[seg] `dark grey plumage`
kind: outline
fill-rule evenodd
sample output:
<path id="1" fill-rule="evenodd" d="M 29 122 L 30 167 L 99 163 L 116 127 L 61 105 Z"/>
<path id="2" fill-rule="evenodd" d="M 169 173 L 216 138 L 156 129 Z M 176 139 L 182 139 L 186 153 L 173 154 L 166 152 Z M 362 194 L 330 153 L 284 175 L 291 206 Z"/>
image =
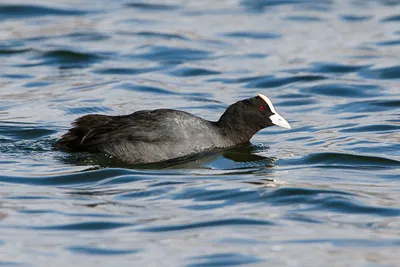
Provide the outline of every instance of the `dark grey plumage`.
<path id="1" fill-rule="evenodd" d="M 69 151 L 81 151 L 106 153 L 128 163 L 135 164 L 157 162 L 185 156 L 218 148 L 230 147 L 248 141 L 258 131 L 273 124 L 269 117 L 274 114 L 268 104 L 260 96 L 237 102 L 229 107 L 217 122 L 211 122 L 183 111 L 167 109 L 145 110 L 135 112 L 129 115 L 122 116 L 88 115 L 79 118 L 73 123 L 73 127 L 55 143 L 55 147 Z"/>

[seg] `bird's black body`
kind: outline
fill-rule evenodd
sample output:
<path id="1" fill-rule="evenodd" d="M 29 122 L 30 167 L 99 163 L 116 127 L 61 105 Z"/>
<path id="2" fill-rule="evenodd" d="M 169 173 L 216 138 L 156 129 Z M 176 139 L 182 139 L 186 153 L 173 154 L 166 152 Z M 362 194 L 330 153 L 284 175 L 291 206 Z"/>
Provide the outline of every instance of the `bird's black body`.
<path id="1" fill-rule="evenodd" d="M 250 140 L 257 131 L 274 124 L 268 119 L 273 113 L 268 105 L 259 96 L 237 102 L 229 107 L 217 122 L 208 121 L 183 111 L 168 109 L 144 110 L 135 112 L 129 115 L 122 116 L 88 115 L 79 118 L 73 123 L 74 127 L 67 132 L 60 140 L 56 142 L 55 146 L 64 150 L 73 151 L 99 152 L 108 154 L 128 163 L 136 164 L 157 162 L 185 156 L 213 149 L 230 147 Z"/>

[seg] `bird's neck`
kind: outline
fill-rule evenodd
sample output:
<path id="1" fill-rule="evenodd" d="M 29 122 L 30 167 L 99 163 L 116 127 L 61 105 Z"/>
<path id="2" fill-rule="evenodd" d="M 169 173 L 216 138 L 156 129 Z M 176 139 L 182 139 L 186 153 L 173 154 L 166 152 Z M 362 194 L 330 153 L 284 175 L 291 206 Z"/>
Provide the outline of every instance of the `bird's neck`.
<path id="1" fill-rule="evenodd" d="M 219 129 L 219 131 L 236 145 L 241 143 L 248 142 L 261 128 L 256 125 L 250 120 L 246 118 L 239 112 L 235 112 L 231 110 L 227 110 L 220 118 L 216 123 L 216 124 Z"/>

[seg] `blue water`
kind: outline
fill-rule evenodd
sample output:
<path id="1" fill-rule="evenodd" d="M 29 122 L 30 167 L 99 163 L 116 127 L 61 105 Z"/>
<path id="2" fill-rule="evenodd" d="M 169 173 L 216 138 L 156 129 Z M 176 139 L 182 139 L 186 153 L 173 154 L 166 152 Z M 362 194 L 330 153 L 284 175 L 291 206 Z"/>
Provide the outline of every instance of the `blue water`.
<path id="1" fill-rule="evenodd" d="M 91 1 L 43 0 L 39 1 L 1 1 L 0 9 L 0 265 L 15 266 L 130 266 L 399 266 L 400 256 L 400 0 L 355 1 L 338 0 L 144 1 Z M 181 109 L 212 120 L 216 120 L 230 103 L 262 93 L 271 98 L 277 109 L 291 124 L 292 130 L 271 127 L 257 134 L 250 145 L 176 161 L 145 166 L 122 166 L 104 155 L 70 154 L 52 149 L 52 144 L 67 130 L 74 119 L 85 114 L 126 114 L 137 110 L 163 107 Z"/>

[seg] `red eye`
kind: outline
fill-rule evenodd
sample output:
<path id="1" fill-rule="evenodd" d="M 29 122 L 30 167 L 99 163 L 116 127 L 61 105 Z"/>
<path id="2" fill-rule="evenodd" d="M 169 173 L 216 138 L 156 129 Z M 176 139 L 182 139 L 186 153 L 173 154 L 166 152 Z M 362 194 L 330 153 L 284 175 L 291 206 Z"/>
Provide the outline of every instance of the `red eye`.
<path id="1" fill-rule="evenodd" d="M 260 111 L 264 111 L 264 106 L 260 105 L 259 108 Z"/>

